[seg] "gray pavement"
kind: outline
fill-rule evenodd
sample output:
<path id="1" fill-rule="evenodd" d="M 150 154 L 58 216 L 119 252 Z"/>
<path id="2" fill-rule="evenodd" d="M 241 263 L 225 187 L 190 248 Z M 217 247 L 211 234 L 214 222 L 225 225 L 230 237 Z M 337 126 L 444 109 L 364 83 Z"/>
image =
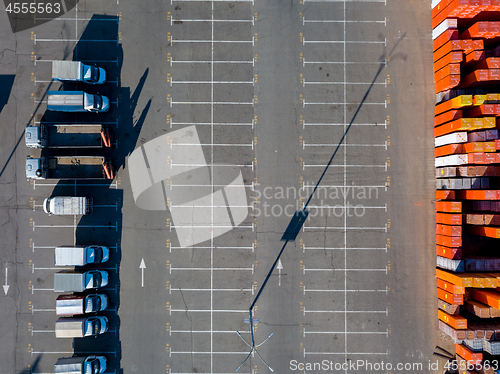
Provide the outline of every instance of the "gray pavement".
<path id="1" fill-rule="evenodd" d="M 310 215 L 296 241 L 289 243 L 281 259 L 283 268 L 274 272 L 255 308 L 255 337 L 257 345 L 273 334 L 258 350 L 262 357 L 277 373 L 300 371 L 299 364 L 327 362 L 328 367 L 314 372 L 356 372 L 349 363 L 392 363 L 394 373 L 398 363 L 418 365 L 403 372 L 436 373 L 444 366 L 428 368 L 436 345 L 448 348 L 450 343 L 438 333 L 435 309 L 432 135 L 433 90 L 430 30 L 430 2 L 417 3 L 400 0 L 346 1 L 189 1 L 101 2 L 89 0 L 57 19 L 13 35 L 2 7 L 0 27 L 0 124 L 0 238 L 0 278 L 3 282 L 7 267 L 8 294 L 0 301 L 0 360 L 3 373 L 51 373 L 58 357 L 101 352 L 109 358 L 109 373 L 233 373 L 251 350 L 235 331 L 249 342 L 248 309 L 283 243 L 279 241 L 293 213 L 305 203 L 346 129 L 350 129 L 310 205 Z M 127 158 L 134 149 L 164 134 L 195 125 L 207 163 L 238 167 L 246 184 L 248 216 L 239 227 L 189 248 L 180 248 L 178 237 L 185 230 L 165 211 L 146 211 L 136 207 L 130 184 Z M 112 183 L 59 181 L 26 182 L 23 161 L 30 152 L 24 147 L 23 131 L 26 124 L 42 122 L 104 122 L 114 129 L 117 147 L 106 153 L 118 167 L 118 176 Z M 95 339 L 55 339 L 55 307 L 53 249 L 57 244 L 104 244 L 112 247 L 110 262 L 99 267 L 110 272 L 110 284 L 104 289 L 112 302 L 105 314 L 110 320 L 110 332 Z M 55 59 L 76 59 L 106 67 L 110 78 L 103 87 L 84 87 L 89 91 L 108 95 L 113 103 L 109 114 L 62 114 L 46 112 L 45 91 L 62 86 L 50 80 L 50 62 Z M 49 217 L 40 209 L 43 199 L 52 194 L 92 195 L 97 206 L 93 215 L 82 217 Z M 269 370 L 254 353 L 238 371 L 246 374 Z M 167 181 L 164 190 L 183 189 L 182 183 Z M 174 168 L 184 161 L 171 157 L 164 166 Z M 358 366 L 358 372 L 373 373 L 381 370 Z M 215 192 L 223 188 L 214 179 L 209 187 Z M 206 225 L 216 225 L 208 214 Z"/>

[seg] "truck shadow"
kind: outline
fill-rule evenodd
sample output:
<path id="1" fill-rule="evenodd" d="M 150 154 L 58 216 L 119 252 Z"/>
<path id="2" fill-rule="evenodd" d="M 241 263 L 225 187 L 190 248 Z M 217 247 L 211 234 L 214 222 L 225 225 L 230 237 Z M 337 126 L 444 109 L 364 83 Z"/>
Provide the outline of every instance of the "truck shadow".
<path id="1" fill-rule="evenodd" d="M 9 99 L 13 84 L 15 79 L 15 75 L 11 75 L 3 74 L 5 75 L 0 75 L 0 113 L 2 112 L 3 108 L 7 103 Z"/>

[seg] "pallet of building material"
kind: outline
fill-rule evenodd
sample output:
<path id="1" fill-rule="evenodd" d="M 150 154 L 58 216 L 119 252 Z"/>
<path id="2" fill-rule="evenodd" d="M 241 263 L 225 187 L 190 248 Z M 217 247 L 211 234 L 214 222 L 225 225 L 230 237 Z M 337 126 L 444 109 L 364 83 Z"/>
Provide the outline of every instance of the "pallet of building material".
<path id="1" fill-rule="evenodd" d="M 436 211 L 440 212 L 457 213 L 461 213 L 462 211 L 462 202 L 460 201 L 437 201 L 436 204 Z"/>
<path id="2" fill-rule="evenodd" d="M 447 30 L 452 29 L 457 29 L 457 20 L 455 19 L 443 19 L 442 22 L 435 26 L 435 28 L 433 25 L 432 38 L 434 40 Z"/>
<path id="3" fill-rule="evenodd" d="M 435 106 L 435 114 L 436 116 L 450 110 L 455 110 L 472 106 L 473 104 L 472 99 L 473 101 L 473 95 L 460 95 L 451 99 L 439 104 Z"/>
<path id="4" fill-rule="evenodd" d="M 468 224 L 475 225 L 496 226 L 500 226 L 500 215 L 498 214 L 467 214 L 466 217 L 466 223 Z"/>
<path id="5" fill-rule="evenodd" d="M 438 321 L 439 329 L 452 338 L 463 340 L 468 338 L 467 331 L 468 330 L 457 330 L 448 325 L 442 321 L 440 321 L 442 320 Z M 473 339 L 476 337 L 473 337 L 469 339 Z"/>
<path id="6" fill-rule="evenodd" d="M 500 69 L 477 69 L 470 73 L 461 79 L 460 84 L 461 88 L 468 88 L 477 86 L 485 83 L 494 82 L 500 80 Z M 447 80 L 443 82 L 443 86 L 446 86 Z"/>
<path id="7" fill-rule="evenodd" d="M 461 214 L 440 213 L 439 213 L 436 213 L 436 222 L 440 224 L 455 225 L 462 225 L 463 217 L 463 215 Z"/>
<path id="8" fill-rule="evenodd" d="M 463 309 L 476 316 L 480 318 L 491 318 L 491 316 L 490 311 L 491 307 L 478 301 L 474 300 L 466 300 L 463 305 Z"/>
<path id="9" fill-rule="evenodd" d="M 498 130 L 494 129 L 492 130 L 485 130 L 473 132 L 468 132 L 467 135 L 467 142 L 477 142 L 494 140 L 498 139 Z M 481 104 L 484 105 L 491 105 L 489 104 Z M 491 104 L 494 105 L 499 105 L 497 104 Z"/>
<path id="10" fill-rule="evenodd" d="M 494 274 L 481 273 L 473 272 L 468 272 L 467 274 L 472 277 L 472 286 L 470 287 L 477 288 L 494 288 L 498 287 L 498 277 Z"/>
<path id="11" fill-rule="evenodd" d="M 467 329 L 467 319 L 459 315 L 451 315 L 441 310 L 438 310 L 438 318 L 450 326 L 458 330 L 463 330 Z"/>
<path id="12" fill-rule="evenodd" d="M 455 198 L 455 192 L 451 190 L 442 190 L 440 191 L 436 191 L 436 200 L 454 200 Z"/>
<path id="13" fill-rule="evenodd" d="M 438 147 L 434 149 L 434 156 L 436 157 L 440 157 L 448 155 L 457 154 L 461 154 L 466 153 L 465 149 L 463 144 L 449 144 L 444 146 Z"/>
<path id="14" fill-rule="evenodd" d="M 477 211 L 483 211 L 500 212 L 500 202 L 498 201 L 473 201 L 472 204 L 472 210 Z"/>
<path id="15" fill-rule="evenodd" d="M 454 166 L 450 166 L 448 167 L 444 167 L 436 168 L 435 170 L 436 174 L 436 178 L 446 178 L 455 177 L 459 176 L 458 171 L 458 167 Z"/>
<path id="16" fill-rule="evenodd" d="M 437 260 L 436 263 L 439 268 L 448 270 L 456 272 L 464 272 L 465 270 L 465 265 L 464 260 L 452 260 L 444 257 L 438 256 L 436 256 Z"/>
<path id="17" fill-rule="evenodd" d="M 464 131 L 465 132 L 461 132 L 453 133 L 449 134 L 438 137 L 435 138 L 435 147 L 440 147 L 445 145 L 452 144 L 465 143 L 469 141 L 468 138 L 468 133 Z"/>
<path id="18" fill-rule="evenodd" d="M 466 340 L 468 339 L 460 341 L 462 342 L 460 343 L 463 344 L 469 348 L 471 350 L 475 352 L 478 352 L 483 351 L 484 343 L 484 339 L 480 339 Z"/>
<path id="19" fill-rule="evenodd" d="M 500 227 L 477 226 L 476 226 L 468 226 L 467 228 L 467 232 L 476 235 L 488 237 L 493 238 L 500 238 Z"/>
<path id="20" fill-rule="evenodd" d="M 445 270 L 437 269 L 436 270 L 436 277 L 462 287 L 472 287 L 473 281 L 472 277 L 469 275 L 465 273 L 453 273 Z"/>
<path id="21" fill-rule="evenodd" d="M 492 129 L 496 127 L 496 117 L 484 117 L 480 118 L 463 118 L 452 121 L 436 127 L 434 129 L 434 136 L 437 137 L 451 133 L 459 131 L 474 131 L 484 129 Z"/>
<path id="22" fill-rule="evenodd" d="M 437 288 L 437 293 L 438 299 L 442 300 L 450 304 L 455 305 L 462 305 L 464 302 L 464 295 L 462 294 L 454 294 L 450 292 Z"/>
<path id="23" fill-rule="evenodd" d="M 500 200 L 500 190 L 463 190 L 461 191 L 457 191 L 456 193 L 458 198 L 462 200 Z"/>
<path id="24" fill-rule="evenodd" d="M 478 62 L 479 63 L 474 66 L 474 68 L 479 69 L 499 69 L 500 67 L 500 57 L 490 57 L 486 58 L 482 61 Z"/>
<path id="25" fill-rule="evenodd" d="M 455 348 L 456 348 L 456 353 L 467 361 L 470 362 L 479 362 L 483 360 L 483 354 L 481 353 L 477 353 L 462 345 L 457 344 Z"/>
<path id="26" fill-rule="evenodd" d="M 484 344 L 484 350 L 492 355 L 500 355 L 500 341 L 485 341 Z"/>
<path id="27" fill-rule="evenodd" d="M 470 292 L 471 297 L 475 300 L 494 308 L 500 309 L 500 292 L 495 290 L 485 289 L 479 289 L 473 288 Z"/>
<path id="28" fill-rule="evenodd" d="M 458 236 L 448 236 L 437 234 L 436 237 L 436 244 L 441 245 L 447 247 L 461 247 L 462 245 L 462 237 Z"/>
<path id="29" fill-rule="evenodd" d="M 482 164 L 487 165 L 496 164 L 500 162 L 500 158 L 499 156 L 500 154 L 494 153 L 474 152 L 476 153 L 468 153 L 467 156 L 467 163 L 472 165 L 477 164 Z"/>
<path id="30" fill-rule="evenodd" d="M 500 258 L 484 257 L 482 258 L 468 258 L 464 259 L 465 265 L 465 271 L 470 272 L 495 272 L 500 271 Z"/>
<path id="31" fill-rule="evenodd" d="M 433 51 L 436 51 L 446 43 L 451 40 L 458 40 L 459 38 L 459 31 L 456 29 L 448 29 L 443 33 L 433 40 Z"/>
<path id="32" fill-rule="evenodd" d="M 477 38 L 488 39 L 500 37 L 500 22 L 494 21 L 480 21 L 475 23 L 466 30 L 460 34 L 459 40 L 460 39 Z"/>
<path id="33" fill-rule="evenodd" d="M 460 225 L 452 225 L 440 224 L 436 224 L 436 230 L 437 234 L 441 235 L 452 236 L 462 236 L 462 226 Z"/>
<path id="34" fill-rule="evenodd" d="M 465 294 L 465 287 L 459 286 L 445 280 L 438 278 L 436 278 L 436 283 L 437 287 L 446 291 L 455 294 Z"/>
<path id="35" fill-rule="evenodd" d="M 462 259 L 462 247 L 448 247 L 440 245 L 436 245 L 436 255 L 447 258 L 453 260 L 458 260 Z"/>
<path id="36" fill-rule="evenodd" d="M 451 166 L 455 166 L 466 165 L 469 163 L 469 159 L 468 155 L 464 154 L 460 154 L 456 155 L 452 155 L 440 157 L 435 158 L 435 167 Z"/>
<path id="37" fill-rule="evenodd" d="M 476 106 L 484 104 L 496 104 L 500 103 L 500 94 L 496 93 L 488 93 L 484 94 L 477 94 L 473 95 L 473 97 L 472 102 L 474 106 Z"/>
<path id="38" fill-rule="evenodd" d="M 458 168 L 457 176 L 468 177 L 475 177 L 496 176 L 500 173 L 500 169 L 498 166 L 490 165 L 474 165 L 472 166 L 462 166 Z"/>
<path id="39" fill-rule="evenodd" d="M 494 141 L 483 141 L 479 142 L 475 141 L 476 142 L 469 142 L 464 144 L 460 144 L 465 153 L 484 152 L 496 152 L 497 150 L 496 142 Z M 440 148 L 436 148 L 434 149 L 438 149 Z M 449 146 L 444 146 L 447 147 Z M 459 152 L 454 152 L 457 153 Z"/>
<path id="40" fill-rule="evenodd" d="M 459 63 L 453 63 L 455 64 L 450 64 L 446 65 L 442 68 L 434 73 L 434 81 L 437 82 L 445 78 L 450 75 L 459 75 L 461 74 L 460 65 Z M 454 119 L 460 118 L 462 117 L 457 117 L 455 118 L 451 118 Z"/>
<path id="41" fill-rule="evenodd" d="M 458 315 L 460 312 L 460 305 L 454 305 L 446 302 L 440 299 L 438 299 L 438 309 L 442 310 L 451 315 Z"/>
<path id="42" fill-rule="evenodd" d="M 433 61 L 435 62 L 447 55 L 449 53 L 455 51 L 460 51 L 463 49 L 461 40 L 451 40 L 447 42 L 433 53 Z"/>

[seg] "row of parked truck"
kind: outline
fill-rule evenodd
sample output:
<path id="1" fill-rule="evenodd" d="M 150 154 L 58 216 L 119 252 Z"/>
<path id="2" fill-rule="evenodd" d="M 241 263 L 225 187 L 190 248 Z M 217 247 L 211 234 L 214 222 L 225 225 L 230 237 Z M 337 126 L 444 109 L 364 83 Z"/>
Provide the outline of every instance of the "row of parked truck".
<path id="1" fill-rule="evenodd" d="M 109 326 L 107 317 L 96 314 L 108 308 L 109 302 L 107 295 L 96 291 L 108 284 L 109 276 L 107 271 L 83 268 L 108 261 L 110 252 L 108 247 L 96 245 L 88 246 L 59 246 L 55 248 L 54 262 L 56 266 L 73 266 L 78 270 L 63 270 L 54 274 L 54 292 L 72 292 L 72 294 L 59 295 L 56 300 L 56 315 L 59 316 L 55 324 L 55 338 L 82 338 L 107 333 Z M 31 149 L 74 149 L 103 148 L 112 146 L 110 130 L 101 124 L 49 124 L 43 123 L 38 126 L 28 126 L 25 130 L 26 146 Z M 113 165 L 102 156 L 44 156 L 36 158 L 29 156 L 26 160 L 26 177 L 33 180 L 46 179 L 114 179 Z M 106 96 L 79 91 L 47 91 L 47 109 L 52 111 L 73 112 L 105 112 L 109 110 L 110 102 Z M 58 81 L 80 82 L 90 84 L 102 84 L 106 82 L 106 73 L 104 69 L 87 65 L 77 61 L 52 61 L 52 78 Z M 107 369 L 107 357 L 99 355 L 59 358 L 55 364 L 55 373 L 76 374 L 101 374 Z M 93 213 L 93 202 L 92 197 L 50 196 L 43 203 L 43 209 L 47 214 L 66 215 L 83 215 Z"/>

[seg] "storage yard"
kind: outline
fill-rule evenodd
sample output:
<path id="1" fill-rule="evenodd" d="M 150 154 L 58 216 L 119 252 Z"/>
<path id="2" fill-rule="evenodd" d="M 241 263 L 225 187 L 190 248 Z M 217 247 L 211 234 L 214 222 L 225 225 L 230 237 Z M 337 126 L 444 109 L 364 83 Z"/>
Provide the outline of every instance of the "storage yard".
<path id="1" fill-rule="evenodd" d="M 436 242 L 437 264 L 436 272 L 439 328 L 451 338 L 456 345 L 454 358 L 450 360 L 449 373 L 497 373 L 500 350 L 500 258 L 497 253 L 500 236 L 500 143 L 498 130 L 500 113 L 500 50 L 498 43 L 500 36 L 500 2 L 487 0 L 442 0 L 432 2 L 433 52 L 436 101 L 434 122 L 436 181 Z"/>

